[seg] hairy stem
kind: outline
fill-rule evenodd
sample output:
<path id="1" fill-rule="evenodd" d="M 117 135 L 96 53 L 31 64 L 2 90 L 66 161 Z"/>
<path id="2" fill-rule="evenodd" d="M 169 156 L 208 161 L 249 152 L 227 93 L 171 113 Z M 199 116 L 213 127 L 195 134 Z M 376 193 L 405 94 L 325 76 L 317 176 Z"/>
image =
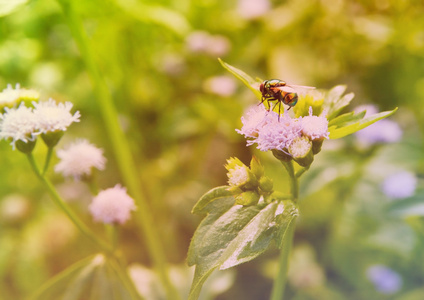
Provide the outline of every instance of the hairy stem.
<path id="1" fill-rule="evenodd" d="M 270 300 L 279 300 L 283 299 L 287 279 L 287 275 L 289 264 L 289 256 L 292 246 L 293 239 L 295 228 L 296 223 L 294 219 L 287 228 L 283 238 L 283 242 L 281 251 L 279 259 L 278 272 L 274 280 L 273 287 L 271 295 Z M 299 188 L 298 181 L 298 177 L 294 170 L 293 161 L 282 161 L 283 164 L 287 171 L 289 175 L 290 185 L 290 192 L 292 196 L 292 200 L 296 203 L 298 202 Z"/>

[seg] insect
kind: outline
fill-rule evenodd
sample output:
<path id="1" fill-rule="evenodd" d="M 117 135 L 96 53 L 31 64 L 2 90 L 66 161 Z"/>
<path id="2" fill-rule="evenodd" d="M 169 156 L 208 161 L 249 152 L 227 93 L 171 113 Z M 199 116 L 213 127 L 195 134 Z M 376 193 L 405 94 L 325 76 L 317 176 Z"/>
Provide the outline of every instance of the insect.
<path id="1" fill-rule="evenodd" d="M 278 116 L 280 116 L 281 107 L 282 103 L 283 103 L 289 106 L 288 111 L 297 104 L 298 99 L 298 95 L 295 88 L 310 89 L 314 89 L 314 87 L 293 85 L 288 85 L 285 81 L 277 79 L 272 79 L 270 80 L 266 80 L 261 83 L 259 88 L 262 95 L 262 100 L 260 104 L 267 100 L 270 110 L 272 101 L 277 101 L 277 102 L 272 109 L 273 111 L 278 104 Z"/>

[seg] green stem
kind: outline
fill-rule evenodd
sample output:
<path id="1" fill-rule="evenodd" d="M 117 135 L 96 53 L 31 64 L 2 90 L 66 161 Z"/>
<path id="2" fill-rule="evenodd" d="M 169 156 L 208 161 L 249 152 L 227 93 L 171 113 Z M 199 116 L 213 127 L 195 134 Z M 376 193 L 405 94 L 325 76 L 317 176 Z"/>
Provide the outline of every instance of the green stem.
<path id="1" fill-rule="evenodd" d="M 135 286 L 133 281 L 126 270 L 127 269 L 125 265 L 119 259 L 115 258 L 114 260 L 110 260 L 111 265 L 114 267 L 118 277 L 119 277 L 125 286 L 127 290 L 131 295 L 131 299 L 138 300 L 142 300 L 146 299 L 142 297 L 137 290 Z"/>
<path id="2" fill-rule="evenodd" d="M 287 162 L 286 161 L 282 161 L 283 164 L 287 171 L 289 175 L 290 183 L 290 193 L 292 194 L 294 203 L 295 202 L 296 204 L 298 200 L 299 191 L 298 180 L 296 175 L 294 171 L 293 161 L 291 160 Z"/>
<path id="3" fill-rule="evenodd" d="M 295 173 L 296 177 L 296 178 L 300 178 L 309 168 L 306 168 L 304 167 L 302 168 Z"/>
<path id="4" fill-rule="evenodd" d="M 49 164 L 52 156 L 54 147 L 48 147 L 48 151 L 46 157 L 44 166 L 42 174 L 44 176 L 48 169 Z"/>
<path id="5" fill-rule="evenodd" d="M 117 248 L 118 240 L 118 229 L 115 224 L 107 224 L 105 225 L 108 236 L 113 249 L 115 250 Z"/>
<path id="6" fill-rule="evenodd" d="M 279 266 L 277 275 L 274 280 L 273 287 L 270 300 L 282 300 L 284 295 L 285 287 L 287 279 L 287 275 L 289 263 L 289 256 L 292 246 L 293 238 L 295 227 L 296 219 L 294 219 L 289 225 L 283 238 L 283 244 L 280 255 L 278 267 Z"/>
<path id="7" fill-rule="evenodd" d="M 92 81 L 97 96 L 98 106 L 104 121 L 106 131 L 110 139 L 119 168 L 125 184 L 128 188 L 129 192 L 135 200 L 138 208 L 137 213 L 136 220 L 141 229 L 146 240 L 145 245 L 153 262 L 155 268 L 166 290 L 167 295 L 167 299 L 180 299 L 179 294 L 170 281 L 167 272 L 167 268 L 164 250 L 158 237 L 160 236 L 156 231 L 152 215 L 148 204 L 140 189 L 139 177 L 136 170 L 136 165 L 133 159 L 128 142 L 120 127 L 117 112 L 113 104 L 113 100 L 105 81 L 100 72 L 95 61 L 95 55 L 89 44 L 89 40 L 83 27 L 81 21 L 75 12 L 69 0 L 58 0 L 62 7 L 69 26 L 85 63 Z"/>
<path id="8" fill-rule="evenodd" d="M 289 263 L 289 256 L 292 246 L 293 238 L 295 229 L 296 219 L 295 217 L 290 223 L 287 228 L 285 233 L 283 239 L 282 247 L 279 259 L 278 271 L 277 275 L 274 280 L 273 287 L 270 300 L 279 300 L 283 299 L 284 292 L 287 279 L 287 275 Z M 295 175 L 293 163 L 290 159 L 290 161 L 281 161 L 287 171 L 289 175 L 290 185 L 290 192 L 292 196 L 292 200 L 296 203 L 298 202 L 299 189 L 297 173 Z"/>
<path id="9" fill-rule="evenodd" d="M 42 182 L 46 187 L 56 205 L 63 211 L 74 224 L 82 233 L 99 246 L 104 252 L 108 254 L 112 254 L 112 250 L 110 246 L 98 238 L 96 234 L 89 229 L 67 206 L 62 199 L 50 181 L 45 177 L 41 173 L 36 163 L 32 154 L 31 153 L 26 155 L 33 170 L 37 176 Z"/>

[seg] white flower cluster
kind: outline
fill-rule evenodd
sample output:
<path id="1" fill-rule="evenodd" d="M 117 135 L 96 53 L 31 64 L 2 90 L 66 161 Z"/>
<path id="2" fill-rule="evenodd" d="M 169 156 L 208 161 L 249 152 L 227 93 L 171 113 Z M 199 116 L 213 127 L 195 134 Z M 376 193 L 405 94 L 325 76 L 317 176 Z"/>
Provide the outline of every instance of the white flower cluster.
<path id="1" fill-rule="evenodd" d="M 278 118 L 278 114 L 272 111 L 267 111 L 263 105 L 251 107 L 242 118 L 243 126 L 241 130 L 235 130 L 247 138 L 247 146 L 257 143 L 257 148 L 262 151 L 277 150 L 287 152 L 292 143 L 302 137 L 306 137 L 311 141 L 329 139 L 328 124 L 328 120 L 323 116 L 312 116 L 312 108 L 309 109 L 309 116 L 296 118 L 292 118 L 286 113 Z"/>
<path id="2" fill-rule="evenodd" d="M 17 101 L 22 100 L 34 100 L 38 99 L 40 95 L 37 91 L 29 89 L 25 89 L 20 87 L 20 84 L 16 84 L 14 89 L 11 84 L 8 84 L 6 89 L 5 89 L 1 92 L 0 93 L 0 106 L 8 105 L 12 105 L 16 103 Z"/>
<path id="3" fill-rule="evenodd" d="M 92 202 L 89 207 L 90 212 L 92 215 L 95 221 L 99 221 L 107 224 L 114 223 L 124 224 L 130 217 L 130 212 L 135 210 L 136 208 L 134 201 L 126 192 L 126 189 L 120 186 L 121 185 L 116 185 L 115 187 L 104 190 L 100 192 L 97 196 L 93 198 Z"/>
<path id="4" fill-rule="evenodd" d="M 70 145 L 65 149 L 61 149 L 57 151 L 57 155 L 60 159 L 60 161 L 55 167 L 55 171 L 62 174 L 66 177 L 70 176 L 77 180 L 81 178 L 81 176 L 87 175 L 87 176 L 91 175 L 92 167 L 102 171 L 105 167 L 106 158 L 103 155 L 103 150 L 95 146 L 84 139 L 81 139 Z"/>
<path id="5" fill-rule="evenodd" d="M 27 107 L 23 102 L 16 108 L 5 108 L 5 113 L 0 114 L 0 138 L 11 140 L 11 144 L 15 150 L 15 142 L 20 141 L 26 143 L 29 141 L 34 141 L 38 134 L 46 134 L 50 132 L 62 131 L 66 131 L 69 126 L 74 122 L 79 122 L 80 114 L 78 111 L 72 115 L 70 111 L 71 111 L 73 105 L 69 102 L 57 104 L 53 99 L 50 99 L 45 102 L 32 102 L 34 107 Z"/>

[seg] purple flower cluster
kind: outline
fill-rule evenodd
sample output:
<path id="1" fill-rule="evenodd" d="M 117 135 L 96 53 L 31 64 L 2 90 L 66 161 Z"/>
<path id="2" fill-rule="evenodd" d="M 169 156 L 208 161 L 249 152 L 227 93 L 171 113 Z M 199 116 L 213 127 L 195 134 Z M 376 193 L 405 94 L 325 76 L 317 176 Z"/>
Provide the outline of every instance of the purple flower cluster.
<path id="1" fill-rule="evenodd" d="M 402 279 L 400 275 L 396 272 L 389 268 L 383 265 L 373 265 L 368 268 L 366 272 L 367 278 L 372 282 L 374 286 L 377 291 L 383 294 L 393 294 L 400 290 L 402 286 Z"/>
<path id="2" fill-rule="evenodd" d="M 286 113 L 278 117 L 278 113 L 271 111 L 267 111 L 263 105 L 251 107 L 241 119 L 243 125 L 241 129 L 236 131 L 248 138 L 247 145 L 257 144 L 257 148 L 262 151 L 277 150 L 282 151 L 286 153 L 293 141 L 301 137 L 306 137 L 312 141 L 317 140 L 321 140 L 329 137 L 328 128 L 328 120 L 322 116 L 313 116 L 311 108 L 308 116 L 296 118 L 292 118 Z"/>

